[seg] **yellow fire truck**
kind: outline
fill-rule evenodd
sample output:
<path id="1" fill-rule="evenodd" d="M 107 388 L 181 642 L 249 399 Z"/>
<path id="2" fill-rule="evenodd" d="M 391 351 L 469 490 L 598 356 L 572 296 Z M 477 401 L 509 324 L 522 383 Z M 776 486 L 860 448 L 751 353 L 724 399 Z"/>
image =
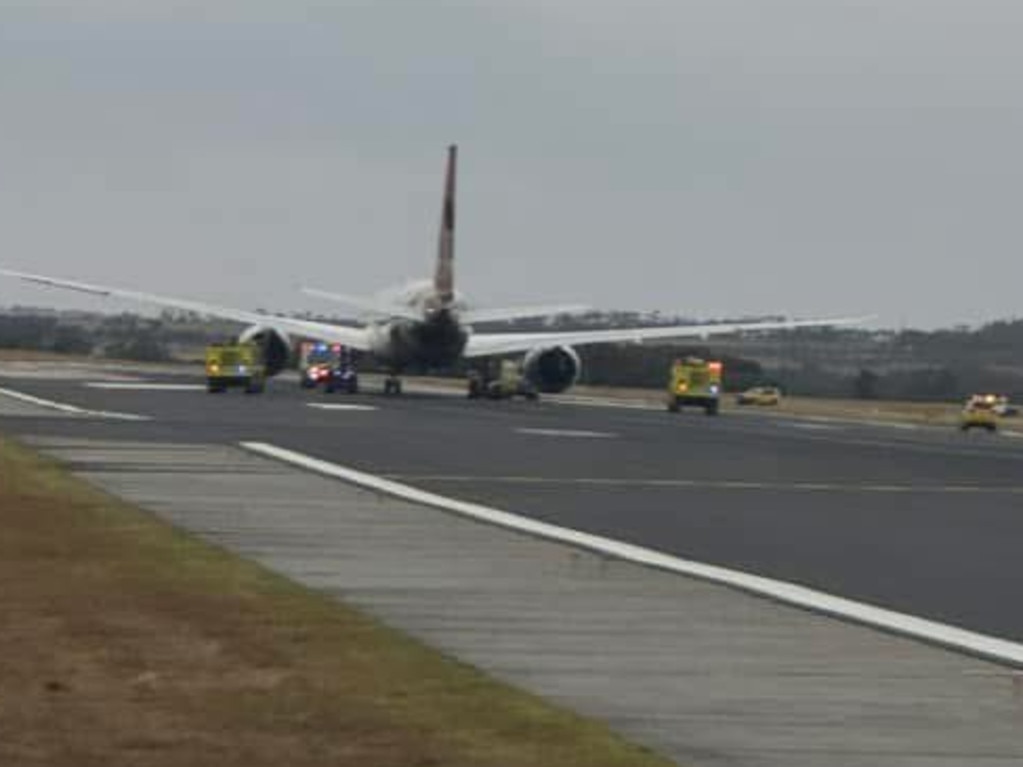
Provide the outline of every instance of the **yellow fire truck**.
<path id="1" fill-rule="evenodd" d="M 719 403 L 722 386 L 723 364 L 718 361 L 707 361 L 693 356 L 675 361 L 671 368 L 668 384 L 667 397 L 667 409 L 671 412 L 677 412 L 684 406 L 702 407 L 706 415 L 717 415 L 719 411 Z"/>
<path id="2" fill-rule="evenodd" d="M 207 391 L 211 393 L 220 393 L 231 387 L 238 387 L 251 394 L 262 393 L 265 389 L 266 377 L 265 368 L 260 347 L 254 343 L 214 343 L 206 347 L 206 363 Z"/>

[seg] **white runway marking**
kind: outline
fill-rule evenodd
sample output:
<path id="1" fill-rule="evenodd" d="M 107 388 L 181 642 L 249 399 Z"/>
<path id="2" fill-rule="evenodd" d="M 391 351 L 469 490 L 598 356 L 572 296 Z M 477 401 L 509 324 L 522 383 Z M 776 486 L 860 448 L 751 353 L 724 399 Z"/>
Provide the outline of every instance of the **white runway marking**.
<path id="1" fill-rule="evenodd" d="M 600 439 L 613 438 L 618 435 L 607 432 L 580 430 L 546 429 L 540 428 L 516 428 L 514 431 L 521 434 L 540 436 L 572 438 L 596 438 Z"/>
<path id="2" fill-rule="evenodd" d="M 544 400 L 558 405 L 625 409 L 640 410 L 663 410 L 665 405 L 648 402 L 633 402 L 572 395 L 554 395 Z"/>
<path id="3" fill-rule="evenodd" d="M 153 419 L 147 416 L 118 412 L 90 410 L 73 405 L 44 399 L 35 396 L 5 388 L 0 388 L 0 395 L 5 396 L 44 408 L 55 410 L 72 415 L 106 418 L 112 420 L 135 421 L 148 421 Z"/>
<path id="4" fill-rule="evenodd" d="M 909 431 L 920 431 L 923 426 L 916 424 L 896 422 L 872 421 L 867 425 L 880 426 L 893 429 Z"/>
<path id="5" fill-rule="evenodd" d="M 374 406 L 348 403 L 307 403 L 307 406 L 312 408 L 330 411 L 376 411 L 378 408 Z"/>
<path id="6" fill-rule="evenodd" d="M 841 428 L 833 424 L 814 422 L 791 421 L 784 424 L 792 428 L 804 430 L 823 431 L 834 431 Z"/>
<path id="7" fill-rule="evenodd" d="M 632 562 L 725 585 L 792 605 L 905 635 L 1002 662 L 1023 666 L 1023 644 L 855 601 L 791 583 L 672 556 L 636 545 L 551 524 L 501 510 L 424 491 L 374 475 L 331 463 L 266 443 L 244 442 L 240 446 L 252 452 L 372 490 L 433 507 L 530 535 L 557 541 Z"/>
<path id="8" fill-rule="evenodd" d="M 169 391 L 200 391 L 205 390 L 205 386 L 201 384 L 186 384 L 141 382 L 120 382 L 95 381 L 82 384 L 88 388 L 111 390 Z"/>

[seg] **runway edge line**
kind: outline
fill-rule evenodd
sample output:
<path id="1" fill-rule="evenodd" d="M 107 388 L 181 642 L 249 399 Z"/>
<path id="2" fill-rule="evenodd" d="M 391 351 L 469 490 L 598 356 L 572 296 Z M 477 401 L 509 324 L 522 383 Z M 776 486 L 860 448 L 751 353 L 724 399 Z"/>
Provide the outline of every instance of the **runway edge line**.
<path id="1" fill-rule="evenodd" d="M 0 387 L 0 396 L 4 396 L 43 408 L 75 415 L 104 418 L 113 420 L 132 421 L 139 422 L 153 420 L 148 416 L 117 412 L 92 410 L 73 405 L 40 398 L 23 392 Z"/>
<path id="2" fill-rule="evenodd" d="M 407 501 L 428 506 L 525 534 L 574 546 L 626 561 L 727 586 L 789 605 L 861 624 L 1000 663 L 1023 668 L 1023 644 L 840 597 L 795 584 L 668 555 L 640 546 L 543 522 L 495 508 L 451 498 L 263 442 L 241 442 L 239 446 L 250 452 Z"/>

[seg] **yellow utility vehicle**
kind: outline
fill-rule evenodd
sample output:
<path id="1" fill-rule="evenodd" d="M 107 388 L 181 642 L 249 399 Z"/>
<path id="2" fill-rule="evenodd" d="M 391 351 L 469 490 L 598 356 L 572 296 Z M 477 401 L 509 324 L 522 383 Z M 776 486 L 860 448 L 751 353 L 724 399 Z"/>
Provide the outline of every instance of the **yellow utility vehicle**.
<path id="1" fill-rule="evenodd" d="M 736 399 L 736 403 L 740 405 L 775 406 L 780 403 L 781 393 L 777 387 L 769 386 L 757 386 L 749 389 L 739 394 Z"/>
<path id="2" fill-rule="evenodd" d="M 474 369 L 469 372 L 467 394 L 469 399 L 485 398 L 498 400 L 521 396 L 529 400 L 537 400 L 539 396 L 536 388 L 523 374 L 521 365 L 513 360 L 504 359 L 484 365 L 482 369 Z"/>
<path id="3" fill-rule="evenodd" d="M 261 349 L 258 344 L 246 342 L 209 344 L 206 349 L 206 365 L 207 391 L 211 393 L 221 393 L 232 387 L 243 388 L 245 393 L 254 394 L 261 393 L 265 390 L 266 372 Z"/>
<path id="4" fill-rule="evenodd" d="M 678 412 L 684 406 L 693 406 L 702 407 L 706 415 L 717 415 L 719 411 L 720 394 L 722 389 L 723 364 L 718 361 L 707 361 L 693 356 L 675 361 L 670 371 L 667 394 L 667 409 L 671 412 Z"/>
<path id="5" fill-rule="evenodd" d="M 965 403 L 960 416 L 960 430 L 967 431 L 972 428 L 983 428 L 992 433 L 997 430 L 999 416 L 997 408 L 1000 399 L 995 395 L 987 394 L 986 395 L 978 394 L 970 397 Z"/>

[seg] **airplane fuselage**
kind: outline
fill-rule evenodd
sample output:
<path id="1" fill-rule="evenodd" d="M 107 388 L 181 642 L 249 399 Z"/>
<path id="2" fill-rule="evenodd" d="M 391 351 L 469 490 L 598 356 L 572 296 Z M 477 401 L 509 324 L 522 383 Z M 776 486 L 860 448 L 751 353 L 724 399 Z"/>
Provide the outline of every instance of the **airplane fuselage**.
<path id="1" fill-rule="evenodd" d="M 422 320 L 397 319 L 374 325 L 372 335 L 372 351 L 377 358 L 397 371 L 409 368 L 443 368 L 452 366 L 462 357 L 471 331 L 459 321 L 456 313 L 446 308 L 425 312 Z"/>

